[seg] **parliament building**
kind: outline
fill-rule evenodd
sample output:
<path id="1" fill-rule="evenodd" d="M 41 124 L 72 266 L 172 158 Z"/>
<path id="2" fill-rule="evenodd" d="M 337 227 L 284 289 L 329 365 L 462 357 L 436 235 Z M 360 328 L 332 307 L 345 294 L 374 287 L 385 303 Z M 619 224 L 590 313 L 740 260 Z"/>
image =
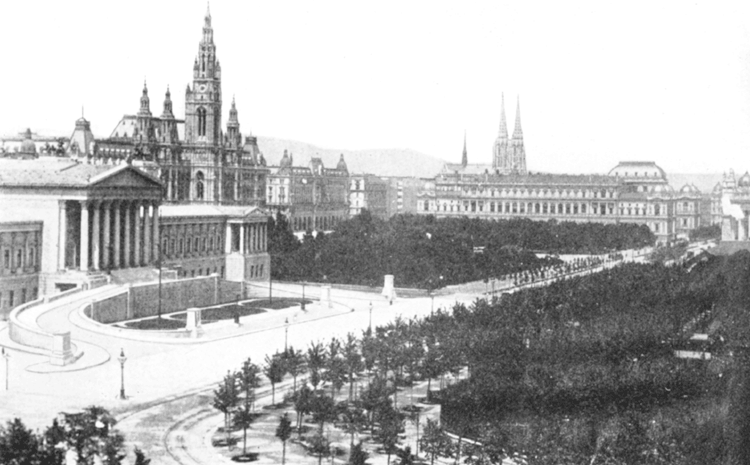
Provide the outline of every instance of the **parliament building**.
<path id="1" fill-rule="evenodd" d="M 242 136 L 235 102 L 231 104 L 225 131 L 222 124 L 221 64 L 218 60 L 210 13 L 206 13 L 197 55 L 192 67 L 192 83 L 187 85 L 184 120 L 174 116 L 170 90 L 166 88 L 160 117 L 153 114 L 148 89 L 144 82 L 137 114 L 123 116 L 108 138 L 94 138 L 89 122 L 83 116 L 76 121 L 72 135 L 65 141 L 35 136 L 29 129 L 18 138 L 3 140 L 0 149 L 0 291 L 0 316 L 6 315 L 11 308 L 36 298 L 75 287 L 90 287 L 113 281 L 122 283 L 155 278 L 155 269 L 169 269 L 169 275 L 180 278 L 215 274 L 228 281 L 267 281 L 270 276 L 270 258 L 267 251 L 266 181 L 270 171 L 253 135 Z"/>

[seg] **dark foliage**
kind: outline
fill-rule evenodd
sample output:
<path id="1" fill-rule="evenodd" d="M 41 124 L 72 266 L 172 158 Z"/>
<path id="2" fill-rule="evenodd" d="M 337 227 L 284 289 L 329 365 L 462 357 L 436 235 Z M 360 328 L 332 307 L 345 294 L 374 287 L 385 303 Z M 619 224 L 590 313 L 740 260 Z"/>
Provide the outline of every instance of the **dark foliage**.
<path id="1" fill-rule="evenodd" d="M 617 250 L 642 247 L 653 244 L 654 238 L 648 227 L 630 224 L 618 224 L 538 222 L 525 219 L 492 221 L 464 218 L 436 219 L 430 216 L 398 215 L 387 221 L 381 221 L 365 212 L 343 223 L 331 234 L 306 235 L 300 243 L 292 235 L 284 218 L 277 217 L 272 227 L 269 245 L 274 279 L 291 280 L 327 281 L 346 284 L 379 285 L 386 273 L 396 275 L 399 286 L 433 289 L 446 285 L 485 279 L 553 264 L 555 260 L 538 258 L 533 252 L 542 251 L 552 253 L 605 253 Z"/>

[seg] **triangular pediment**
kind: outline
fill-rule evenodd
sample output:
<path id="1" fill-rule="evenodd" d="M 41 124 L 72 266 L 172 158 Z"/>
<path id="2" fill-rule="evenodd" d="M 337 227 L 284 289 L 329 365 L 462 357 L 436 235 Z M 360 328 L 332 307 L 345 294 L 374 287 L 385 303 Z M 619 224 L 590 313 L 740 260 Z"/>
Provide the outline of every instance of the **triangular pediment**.
<path id="1" fill-rule="evenodd" d="M 162 185 L 154 178 L 144 173 L 137 169 L 128 166 L 127 168 L 103 174 L 96 179 L 91 179 L 91 187 L 117 187 L 143 189 L 160 189 Z"/>

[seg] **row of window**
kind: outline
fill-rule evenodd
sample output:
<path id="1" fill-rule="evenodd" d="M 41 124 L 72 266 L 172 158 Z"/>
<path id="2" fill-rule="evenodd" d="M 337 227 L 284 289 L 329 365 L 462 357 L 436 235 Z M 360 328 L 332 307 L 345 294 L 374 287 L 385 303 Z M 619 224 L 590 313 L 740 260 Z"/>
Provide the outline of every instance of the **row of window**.
<path id="1" fill-rule="evenodd" d="M 560 204 L 549 203 L 497 202 L 471 201 L 463 201 L 463 204 L 453 204 L 443 203 L 439 205 L 437 211 L 449 212 L 478 212 L 516 214 L 550 214 L 567 215 L 590 214 L 603 216 L 608 214 L 610 215 L 614 214 L 614 203 L 592 203 L 589 208 L 589 204 L 583 203 L 558 203 Z M 424 211 L 430 211 L 431 206 L 430 202 L 424 202 L 423 207 Z"/>
<path id="2" fill-rule="evenodd" d="M 20 289 L 19 291 L 13 290 L 2 292 L 0 292 L 0 308 L 12 308 L 37 298 L 38 294 L 38 288 L 35 287 L 29 291 L 25 288 Z"/>
<path id="3" fill-rule="evenodd" d="M 31 246 L 33 247 L 11 249 L 7 248 L 3 250 L 2 270 L 8 270 L 12 273 L 15 273 L 19 269 L 32 267 L 36 268 L 38 266 L 36 261 L 37 257 L 36 252 L 36 246 Z M 23 253 L 25 249 L 28 253 Z"/>
<path id="4" fill-rule="evenodd" d="M 614 198 L 615 193 L 614 190 L 581 190 L 577 189 L 573 190 L 565 189 L 504 189 L 486 188 L 482 189 L 475 186 L 471 187 L 456 185 L 442 186 L 437 186 L 436 190 L 443 191 L 452 191 L 468 193 L 472 195 L 483 195 L 487 197 L 516 197 L 520 196 L 535 197 L 560 197 L 589 198 Z"/>
<path id="5" fill-rule="evenodd" d="M 178 258 L 188 254 L 214 255 L 223 253 L 223 246 L 220 233 L 212 236 L 205 237 L 181 238 L 177 239 L 173 238 L 167 239 L 163 239 L 162 244 L 162 253 L 168 258 Z"/>

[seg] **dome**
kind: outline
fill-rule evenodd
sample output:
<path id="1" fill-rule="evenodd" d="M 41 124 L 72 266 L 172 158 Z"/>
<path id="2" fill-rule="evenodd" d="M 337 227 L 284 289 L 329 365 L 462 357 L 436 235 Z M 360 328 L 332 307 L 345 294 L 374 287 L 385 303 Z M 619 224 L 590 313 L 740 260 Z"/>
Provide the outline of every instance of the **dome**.
<path id="1" fill-rule="evenodd" d="M 738 184 L 739 187 L 747 188 L 750 187 L 750 173 L 747 172 L 739 179 Z"/>
<path id="2" fill-rule="evenodd" d="M 342 154 L 340 155 L 340 159 L 338 162 L 336 169 L 340 171 L 347 171 L 348 173 L 348 169 L 346 163 L 344 159 L 344 155 Z"/>
<path id="3" fill-rule="evenodd" d="M 699 193 L 699 191 L 696 186 L 695 186 L 691 184 L 686 184 L 680 189 L 680 193 L 688 193 L 690 194 Z"/>
<path id="4" fill-rule="evenodd" d="M 32 135 L 30 129 L 28 129 L 23 133 L 24 140 L 23 140 L 20 148 L 20 152 L 24 153 L 28 153 L 35 154 L 36 152 L 36 146 L 32 139 Z"/>
<path id="5" fill-rule="evenodd" d="M 291 159 L 288 154 L 287 150 L 284 150 L 283 156 L 279 163 L 279 168 L 290 168 L 292 164 Z"/>

